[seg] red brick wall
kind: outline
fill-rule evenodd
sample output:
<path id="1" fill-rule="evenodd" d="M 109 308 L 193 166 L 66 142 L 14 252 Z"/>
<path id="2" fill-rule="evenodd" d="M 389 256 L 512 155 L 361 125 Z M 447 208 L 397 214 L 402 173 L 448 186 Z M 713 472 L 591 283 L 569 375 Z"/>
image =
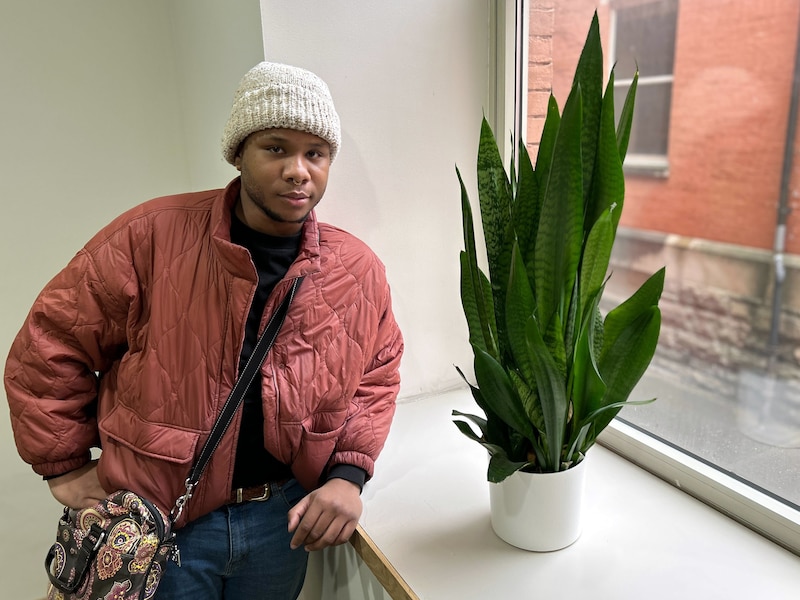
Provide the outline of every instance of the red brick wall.
<path id="1" fill-rule="evenodd" d="M 800 4 L 797 0 L 684 0 L 679 2 L 674 79 L 668 155 L 669 177 L 661 179 L 629 175 L 622 225 L 766 249 L 773 245 L 798 28 Z M 609 48 L 609 3 L 598 6 L 597 0 L 532 0 L 530 17 L 528 142 L 534 153 L 541 131 L 542 119 L 551 87 L 562 107 L 593 12 L 597 8 L 605 51 Z M 791 214 L 788 221 L 787 252 L 800 254 L 800 215 Z M 800 192 L 800 147 L 796 148 L 790 206 L 797 209 Z"/>

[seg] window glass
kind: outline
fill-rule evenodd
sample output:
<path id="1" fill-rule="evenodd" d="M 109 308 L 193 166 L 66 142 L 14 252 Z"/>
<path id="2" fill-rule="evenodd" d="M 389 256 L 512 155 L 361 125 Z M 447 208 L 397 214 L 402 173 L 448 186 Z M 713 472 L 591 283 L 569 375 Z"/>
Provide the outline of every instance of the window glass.
<path id="1" fill-rule="evenodd" d="M 628 151 L 631 157 L 635 155 L 665 155 L 667 150 L 667 144 L 669 129 L 670 102 L 672 85 L 670 81 L 651 83 L 640 81 L 637 87 L 636 102 L 636 108 L 632 125 Z M 623 86 L 615 85 L 615 107 L 617 114 L 617 120 L 629 88 L 629 83 Z"/>
<path id="2" fill-rule="evenodd" d="M 616 76 L 621 79 L 632 78 L 637 66 L 642 76 L 672 75 L 673 71 L 677 16 L 677 0 L 655 1 L 632 4 L 619 3 L 613 7 L 613 39 L 610 39 L 616 65 Z"/>
<path id="3" fill-rule="evenodd" d="M 655 173 L 666 166 L 665 160 L 656 158 L 649 163 L 644 157 L 663 157 L 667 155 L 669 126 L 677 21 L 677 0 L 630 1 L 612 4 L 607 47 L 611 50 L 610 63 L 615 65 L 615 89 L 618 101 L 614 103 L 620 111 L 626 94 L 638 67 L 639 83 L 636 111 L 628 153 L 631 158 L 626 166 L 651 166 Z"/>
<path id="4" fill-rule="evenodd" d="M 661 303 L 663 319 L 660 344 L 653 362 L 631 399 L 658 398 L 654 404 L 623 409 L 619 417 L 792 506 L 800 505 L 800 210 L 800 154 L 794 154 L 797 99 L 791 94 L 797 57 L 800 3 L 790 0 L 753 3 L 712 0 L 530 0 L 529 13 L 527 142 L 534 157 L 551 89 L 562 108 L 569 92 L 573 74 L 594 10 L 598 12 L 607 73 L 617 63 L 615 101 L 619 111 L 636 64 L 641 71 L 629 158 L 659 156 L 667 169 L 649 171 L 626 168 L 626 196 L 603 308 L 604 312 L 630 296 L 649 275 L 666 265 L 666 281 Z"/>

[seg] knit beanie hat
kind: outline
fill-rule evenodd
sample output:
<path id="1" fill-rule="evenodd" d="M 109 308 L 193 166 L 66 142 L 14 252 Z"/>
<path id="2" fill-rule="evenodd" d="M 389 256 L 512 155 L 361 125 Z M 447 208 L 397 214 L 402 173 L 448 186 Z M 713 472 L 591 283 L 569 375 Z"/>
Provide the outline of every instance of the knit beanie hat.
<path id="1" fill-rule="evenodd" d="M 304 69 L 276 63 L 261 62 L 250 70 L 242 79 L 234 96 L 231 114 L 224 130 L 222 142 L 222 152 L 226 161 L 233 165 L 240 145 L 251 133 L 271 128 L 288 128 L 313 134 L 330 143 L 330 159 L 334 160 L 341 142 L 340 122 L 329 90 L 325 82 L 313 73 Z"/>

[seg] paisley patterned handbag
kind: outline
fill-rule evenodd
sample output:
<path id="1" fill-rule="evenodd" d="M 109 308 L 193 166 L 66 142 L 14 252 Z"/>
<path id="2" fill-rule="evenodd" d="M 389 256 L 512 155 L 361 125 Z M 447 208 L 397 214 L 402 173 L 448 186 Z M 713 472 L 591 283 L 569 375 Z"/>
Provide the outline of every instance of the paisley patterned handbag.
<path id="1" fill-rule="evenodd" d="M 132 492 L 123 490 L 112 494 L 94 506 L 78 511 L 66 509 L 58 524 L 57 537 L 46 558 L 45 565 L 50 581 L 47 600 L 93 600 L 97 599 L 134 600 L 145 600 L 153 597 L 162 574 L 164 566 L 172 551 L 174 539 L 169 519 L 150 502 Z"/>
<path id="2" fill-rule="evenodd" d="M 153 503 L 130 491 L 124 490 L 113 493 L 95 506 L 77 511 L 66 508 L 58 524 L 57 537 L 46 558 L 45 565 L 50 581 L 47 600 L 148 600 L 154 597 L 167 560 L 171 558 L 180 566 L 180 555 L 172 528 L 192 494 L 214 451 L 231 422 L 249 387 L 275 340 L 298 288 L 304 277 L 294 278 L 292 286 L 262 333 L 228 397 L 185 482 L 186 490 L 177 500 L 170 515 L 166 516 Z"/>

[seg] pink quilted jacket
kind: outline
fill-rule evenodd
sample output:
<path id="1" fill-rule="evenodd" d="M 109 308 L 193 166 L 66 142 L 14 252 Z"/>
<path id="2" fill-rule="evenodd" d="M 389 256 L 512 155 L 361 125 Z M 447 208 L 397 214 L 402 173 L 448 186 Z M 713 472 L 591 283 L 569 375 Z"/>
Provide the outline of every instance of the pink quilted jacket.
<path id="1" fill-rule="evenodd" d="M 132 489 L 169 510 L 183 490 L 183 482 L 235 380 L 246 317 L 258 277 L 245 249 L 230 243 L 230 212 L 239 190 L 238 178 L 225 189 L 159 198 L 128 211 L 98 233 L 42 291 L 11 348 L 6 367 L 5 382 L 15 438 L 21 456 L 41 475 L 58 475 L 87 463 L 93 445 L 103 447 L 98 472 L 105 490 Z M 321 223 L 312 215 L 304 226 L 300 255 L 269 299 L 264 320 L 274 311 L 295 276 L 306 275 L 276 342 L 262 369 L 266 448 L 289 466 L 305 488 L 315 488 L 326 468 L 339 463 L 360 466 L 371 476 L 376 458 L 384 444 L 394 412 L 403 342 L 394 318 L 383 266 L 366 245 L 340 229 Z M 240 416 L 239 411 L 182 516 L 179 526 L 222 505 L 229 496 Z"/>

